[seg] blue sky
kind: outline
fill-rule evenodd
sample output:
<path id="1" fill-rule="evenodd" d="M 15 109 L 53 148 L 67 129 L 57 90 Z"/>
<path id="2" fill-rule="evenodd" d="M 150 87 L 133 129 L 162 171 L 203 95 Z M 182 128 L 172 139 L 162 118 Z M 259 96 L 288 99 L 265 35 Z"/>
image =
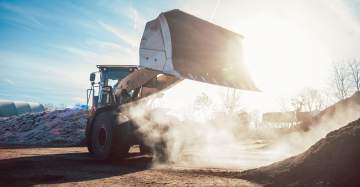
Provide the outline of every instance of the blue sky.
<path id="1" fill-rule="evenodd" d="M 141 36 L 145 17 L 154 18 L 159 12 L 173 8 L 175 4 L 169 1 L 71 1 L 12 1 L 0 1 L 0 98 L 5 99 L 33 101 L 44 103 L 62 103 L 69 104 L 81 101 L 85 96 L 85 89 L 87 85 L 88 74 L 95 70 L 95 64 L 116 64 L 137 63 L 137 46 Z M 130 59 L 121 59 L 124 57 L 130 57 Z M 141 16 L 137 14 L 141 10 Z"/>
<path id="2" fill-rule="evenodd" d="M 138 47 L 145 23 L 164 11 L 179 8 L 200 17 L 245 35 L 256 44 L 256 40 L 251 38 L 261 38 L 265 30 L 262 25 L 269 26 L 269 22 L 280 25 L 281 31 L 286 32 L 286 22 L 293 22 L 303 24 L 301 28 L 305 28 L 304 40 L 311 42 L 303 45 L 312 45 L 315 40 L 319 47 L 314 49 L 327 55 L 313 57 L 323 62 L 314 71 L 323 68 L 329 59 L 346 58 L 358 58 L 360 53 L 360 2 L 355 0 L 351 1 L 315 1 L 300 1 L 296 4 L 285 1 L 277 0 L 270 3 L 265 1 L 238 1 L 214 0 L 210 1 L 192 0 L 178 0 L 174 1 L 158 0 L 141 1 L 119 0 L 80 1 L 44 0 L 21 1 L 17 0 L 0 0 L 0 99 L 6 99 L 70 105 L 76 103 L 84 103 L 89 73 L 95 71 L 95 64 L 138 64 Z M 268 72 L 273 73 L 267 68 L 267 72 L 262 72 L 254 73 L 263 75 L 256 78 L 260 84 L 271 85 L 267 81 Z M 314 63 L 304 63 L 300 61 L 296 64 L 306 64 L 296 69 L 304 68 L 304 73 Z M 290 64 L 289 85 L 299 80 L 295 76 L 293 81 L 291 77 L 293 64 Z M 255 63 L 250 63 L 250 68 L 259 67 L 260 59 L 252 59 Z M 304 49 L 296 47 L 296 51 L 305 51 L 299 54 L 312 54 Z M 321 84 L 325 74 L 313 79 Z M 315 81 L 299 82 L 303 86 L 308 86 Z M 319 23 L 313 28 L 308 23 L 315 20 Z M 277 57 L 273 57 L 268 64 L 273 62 L 276 67 Z M 302 14 L 303 10 L 307 10 L 308 19 Z M 258 48 L 264 45 L 260 43 L 251 47 Z M 268 32 L 279 33 L 277 29 Z M 302 41 L 294 40 L 295 44 Z M 292 34 L 288 38 L 294 38 Z M 309 59 L 300 59 L 306 61 Z"/>

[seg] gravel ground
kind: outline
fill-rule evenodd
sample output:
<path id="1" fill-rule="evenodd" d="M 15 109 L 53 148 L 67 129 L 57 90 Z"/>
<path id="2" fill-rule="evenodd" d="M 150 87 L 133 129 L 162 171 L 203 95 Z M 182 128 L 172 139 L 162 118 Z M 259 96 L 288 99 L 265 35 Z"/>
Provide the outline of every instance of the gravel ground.
<path id="1" fill-rule="evenodd" d="M 196 169 L 170 166 L 152 167 L 152 158 L 147 155 L 139 155 L 136 147 L 132 149 L 129 158 L 120 161 L 106 162 L 97 161 L 92 159 L 87 152 L 86 148 L 80 147 L 54 148 L 8 148 L 0 148 L 0 186 L 10 186 L 14 185 L 21 186 L 35 185 L 66 186 L 80 185 L 81 186 L 173 186 L 245 186 L 254 187 L 259 185 L 253 182 L 237 178 L 227 177 L 230 173 L 239 173 L 239 171 L 222 169 Z"/>

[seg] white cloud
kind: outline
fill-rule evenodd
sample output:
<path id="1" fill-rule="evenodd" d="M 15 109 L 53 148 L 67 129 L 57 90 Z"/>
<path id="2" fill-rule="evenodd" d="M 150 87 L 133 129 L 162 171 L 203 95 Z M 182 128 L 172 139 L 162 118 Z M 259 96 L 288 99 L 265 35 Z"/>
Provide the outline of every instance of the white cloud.
<path id="1" fill-rule="evenodd" d="M 131 35 L 130 33 L 122 31 L 122 30 L 116 27 L 105 23 L 101 21 L 98 21 L 98 23 L 102 28 L 115 36 L 119 39 L 124 42 L 128 45 L 135 48 L 135 47 L 139 46 L 140 38 L 135 35 Z"/>
<path id="2" fill-rule="evenodd" d="M 73 55 L 73 58 L 79 59 L 83 62 L 93 64 L 120 64 L 127 65 L 138 64 L 137 59 L 138 59 L 138 55 L 136 50 L 132 48 L 127 48 L 117 44 L 116 43 L 99 41 L 94 40 L 92 41 L 88 41 L 89 47 L 93 49 L 91 50 L 80 48 L 65 46 L 58 46 L 57 48 L 65 51 Z"/>
<path id="3" fill-rule="evenodd" d="M 146 22 L 146 20 L 144 16 L 135 8 L 131 6 L 129 6 L 124 12 L 125 16 L 126 16 L 132 21 L 133 25 L 133 29 L 139 32 L 142 32 L 145 26 Z"/>
<path id="4" fill-rule="evenodd" d="M 15 85 L 15 82 L 14 81 L 7 78 L 4 78 L 2 81 L 7 84 L 11 85 Z"/>
<path id="5" fill-rule="evenodd" d="M 221 2 L 221 0 L 217 0 L 216 4 L 212 12 L 210 19 L 211 22 L 216 14 L 218 8 Z"/>
<path id="6" fill-rule="evenodd" d="M 119 53 L 126 55 L 137 55 L 137 49 L 128 47 L 128 46 L 126 47 L 117 43 L 113 42 L 104 41 L 91 39 L 85 42 L 89 47 L 99 49 L 103 49 L 107 51 L 111 51 Z"/>
<path id="7" fill-rule="evenodd" d="M 0 8 L 3 8 L 13 12 L 19 14 L 25 18 L 26 19 L 30 20 L 30 21 L 38 26 L 43 26 L 43 25 L 36 16 L 34 11 L 30 9 L 28 9 L 11 4 L 2 2 L 1 4 L 0 2 Z M 20 18 L 19 21 L 21 21 Z"/>

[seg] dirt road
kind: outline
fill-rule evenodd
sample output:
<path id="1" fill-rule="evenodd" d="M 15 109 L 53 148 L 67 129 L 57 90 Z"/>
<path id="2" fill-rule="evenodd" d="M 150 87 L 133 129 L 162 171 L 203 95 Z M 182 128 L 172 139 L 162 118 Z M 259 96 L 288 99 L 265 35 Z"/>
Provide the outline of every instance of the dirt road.
<path id="1" fill-rule="evenodd" d="M 103 162 L 93 160 L 88 154 L 86 148 L 82 147 L 48 148 L 32 148 L 0 147 L 0 186 L 17 185 L 43 185 L 41 184 L 66 186 L 75 185 L 99 185 L 106 186 L 110 185 L 131 186 L 151 186 L 149 185 L 161 186 L 165 185 L 170 186 L 206 186 L 210 185 L 227 186 L 259 186 L 259 185 L 245 180 L 229 177 L 233 173 L 238 173 L 239 171 L 219 169 L 201 169 L 181 168 L 173 166 L 167 166 L 152 168 L 152 157 L 138 154 L 136 148 L 131 149 L 131 154 L 129 158 L 121 161 Z"/>

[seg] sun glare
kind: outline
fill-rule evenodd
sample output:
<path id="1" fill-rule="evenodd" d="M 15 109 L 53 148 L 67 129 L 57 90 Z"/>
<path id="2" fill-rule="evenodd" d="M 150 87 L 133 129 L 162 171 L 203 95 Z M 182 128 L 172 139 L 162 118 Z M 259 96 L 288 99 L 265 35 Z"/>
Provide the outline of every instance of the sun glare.
<path id="1" fill-rule="evenodd" d="M 279 98 L 288 97 L 295 94 L 306 87 L 313 87 L 320 88 L 327 84 L 323 81 L 326 81 L 330 59 L 320 42 L 316 40 L 312 33 L 304 28 L 294 24 L 289 20 L 284 20 L 278 17 L 264 17 L 260 18 L 253 18 L 247 22 L 240 23 L 243 30 L 239 29 L 236 31 L 244 36 L 243 43 L 243 47 L 239 53 L 243 55 L 242 59 L 249 71 L 256 85 L 262 92 L 242 92 L 241 103 L 251 110 L 268 111 L 279 110 Z M 165 100 L 171 100 L 171 102 L 162 102 L 165 103 L 171 103 L 171 107 L 185 107 L 192 103 L 196 97 L 202 93 L 206 93 L 212 100 L 221 100 L 228 88 L 193 81 L 185 80 L 167 92 Z"/>
<path id="2" fill-rule="evenodd" d="M 244 61 L 259 88 L 263 91 L 275 96 L 281 96 L 294 94 L 304 87 L 317 87 L 321 86 L 327 75 L 327 71 L 323 69 L 328 67 L 330 60 L 320 43 L 315 38 L 312 33 L 304 28 L 294 24 L 290 20 L 286 20 L 276 17 L 268 17 L 249 20 L 249 23 L 240 23 L 246 25 L 241 28 L 246 28 L 241 33 L 245 36 L 243 52 L 244 56 Z"/>

